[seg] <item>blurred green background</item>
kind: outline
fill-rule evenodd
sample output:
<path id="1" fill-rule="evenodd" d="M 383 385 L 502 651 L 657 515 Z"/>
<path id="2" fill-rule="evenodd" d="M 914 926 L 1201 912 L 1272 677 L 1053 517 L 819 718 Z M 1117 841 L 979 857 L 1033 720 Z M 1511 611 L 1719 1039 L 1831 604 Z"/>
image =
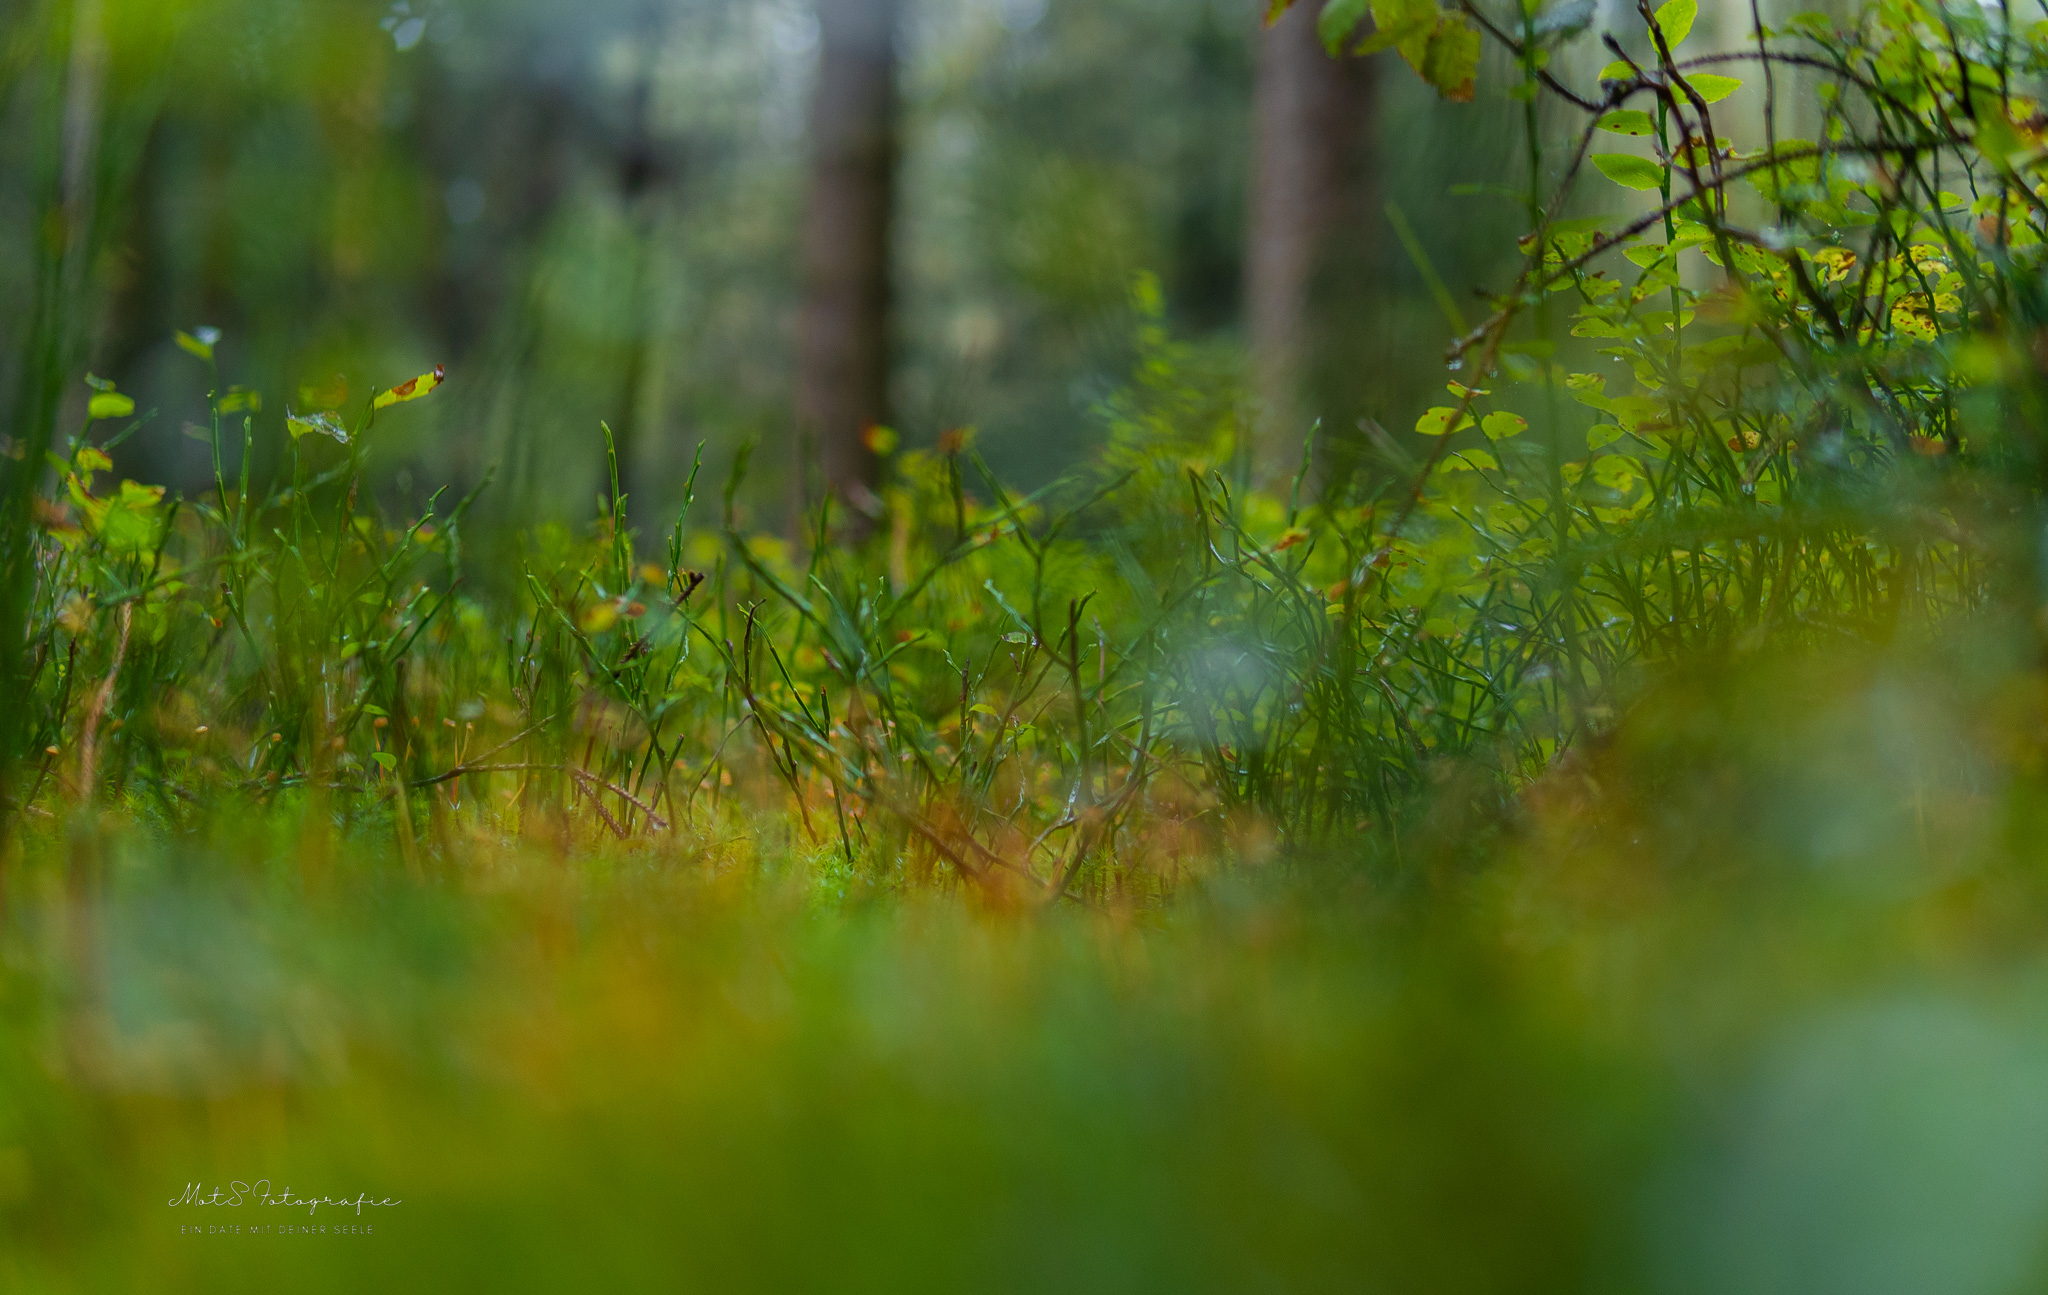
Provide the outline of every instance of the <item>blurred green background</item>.
<path id="1" fill-rule="evenodd" d="M 586 517 L 600 477 L 599 418 L 619 429 L 638 523 L 664 530 L 696 443 L 707 441 L 713 482 L 744 439 L 763 444 L 752 501 L 777 504 L 787 469 L 808 101 L 820 30 L 807 0 L 429 0 L 388 6 L 355 0 L 107 0 L 105 245 L 90 273 L 97 317 L 86 362 L 159 413 L 118 462 L 122 474 L 198 490 L 210 481 L 205 446 L 178 433 L 204 416 L 203 376 L 172 344 L 174 329 L 222 328 L 224 376 L 266 394 L 258 429 L 259 472 L 282 452 L 284 405 L 448 363 L 453 377 L 429 430 L 378 461 L 394 505 L 501 470 L 479 511 L 495 518 Z M 992 465 L 1026 487 L 1065 471 L 1100 438 L 1094 407 L 1127 377 L 1131 356 L 1130 282 L 1141 270 L 1161 276 L 1175 329 L 1235 368 L 1244 342 L 1242 305 L 1258 7 L 1252 0 L 915 0 L 902 18 L 891 417 L 910 446 L 972 424 Z M 1375 200 L 1340 235 L 1357 259 L 1313 380 L 1331 434 L 1351 436 L 1361 415 L 1403 428 L 1438 381 L 1448 325 L 1377 204 L 1397 200 L 1459 298 L 1511 265 L 1519 205 L 1491 188 L 1519 184 L 1518 105 L 1499 99 L 1500 76 L 1475 104 L 1444 104 L 1412 76 L 1378 75 L 1361 165 Z M 29 246 L 41 51 L 27 2 L 16 22 L 0 142 L 0 246 Z M 0 295 L 27 302 L 29 258 L 0 257 Z M 25 316 L 0 317 L 0 355 L 19 356 Z"/>

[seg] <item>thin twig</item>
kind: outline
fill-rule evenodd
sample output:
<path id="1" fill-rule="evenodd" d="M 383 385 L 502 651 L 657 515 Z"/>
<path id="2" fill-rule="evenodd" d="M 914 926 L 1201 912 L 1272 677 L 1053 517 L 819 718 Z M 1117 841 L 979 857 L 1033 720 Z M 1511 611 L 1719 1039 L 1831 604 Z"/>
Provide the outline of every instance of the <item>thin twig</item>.
<path id="1" fill-rule="evenodd" d="M 118 638 L 109 670 L 90 704 L 82 727 L 79 769 L 78 799 L 82 803 L 89 803 L 93 795 L 96 773 L 98 726 L 112 697 L 129 643 L 133 603 L 123 603 L 120 609 Z"/>

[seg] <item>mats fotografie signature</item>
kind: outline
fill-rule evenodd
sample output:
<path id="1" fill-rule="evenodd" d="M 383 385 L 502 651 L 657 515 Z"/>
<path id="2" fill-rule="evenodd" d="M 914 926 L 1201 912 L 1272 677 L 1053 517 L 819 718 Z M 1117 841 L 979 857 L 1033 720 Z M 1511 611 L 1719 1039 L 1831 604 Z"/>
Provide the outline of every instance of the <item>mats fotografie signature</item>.
<path id="1" fill-rule="evenodd" d="M 374 1198 L 364 1192 L 355 1197 L 297 1196 L 288 1187 L 273 1193 L 271 1180 L 265 1178 L 251 1183 L 235 1181 L 208 1191 L 202 1183 L 189 1182 L 180 1195 L 169 1200 L 169 1206 L 211 1206 L 236 1208 L 246 1205 L 274 1207 L 305 1208 L 310 1216 L 323 1206 L 351 1208 L 359 1215 L 367 1208 L 398 1206 L 403 1202 L 389 1198 Z"/>

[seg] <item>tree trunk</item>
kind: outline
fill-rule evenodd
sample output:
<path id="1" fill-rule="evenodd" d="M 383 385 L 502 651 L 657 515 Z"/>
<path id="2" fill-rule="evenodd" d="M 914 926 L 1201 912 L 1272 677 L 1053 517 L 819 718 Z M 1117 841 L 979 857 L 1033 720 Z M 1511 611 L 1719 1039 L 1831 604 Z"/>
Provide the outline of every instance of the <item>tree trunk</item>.
<path id="1" fill-rule="evenodd" d="M 790 471 L 799 512 L 811 502 L 807 468 L 814 459 L 841 518 L 859 532 L 871 522 L 878 506 L 873 490 L 880 462 L 866 442 L 866 431 L 886 420 L 890 349 L 890 250 L 896 145 L 895 40 L 899 0 L 818 0 L 822 45 L 811 123 L 813 153 L 803 253 L 804 296 L 800 323 L 795 458 Z"/>
<path id="2" fill-rule="evenodd" d="M 662 411 L 650 402 L 650 371 L 659 362 L 652 352 L 657 343 L 654 307 L 657 295 L 655 241 L 662 190 L 672 181 L 672 168 L 661 155 L 651 132 L 656 57 L 661 45 L 658 7 L 651 6 L 642 13 L 639 36 L 645 54 L 628 103 L 626 135 L 618 147 L 616 172 L 620 199 L 630 233 L 633 280 L 629 289 L 630 317 L 614 432 L 621 493 L 626 494 L 629 525 L 640 533 L 652 533 L 656 515 L 648 462 L 659 449 Z"/>
<path id="3" fill-rule="evenodd" d="M 1314 418 L 1346 411 L 1322 408 L 1334 393 L 1324 378 L 1334 368 L 1361 365 L 1365 358 L 1330 355 L 1337 315 L 1361 308 L 1364 284 L 1359 281 L 1372 220 L 1375 175 L 1370 154 L 1374 121 L 1374 68 L 1371 59 L 1331 58 L 1317 38 L 1317 4 L 1298 3 L 1260 37 L 1253 133 L 1253 167 L 1245 293 L 1254 385 L 1262 407 L 1256 458 L 1263 480 L 1282 481 L 1298 469 L 1305 437 Z"/>

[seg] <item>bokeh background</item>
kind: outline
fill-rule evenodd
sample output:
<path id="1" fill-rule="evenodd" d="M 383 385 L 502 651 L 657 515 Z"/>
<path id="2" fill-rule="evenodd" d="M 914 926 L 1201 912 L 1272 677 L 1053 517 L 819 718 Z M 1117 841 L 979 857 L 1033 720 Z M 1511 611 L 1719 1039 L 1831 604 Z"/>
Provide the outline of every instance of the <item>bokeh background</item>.
<path id="1" fill-rule="evenodd" d="M 698 441 L 712 481 L 749 437 L 763 446 L 749 499 L 772 526 L 786 493 L 810 96 L 819 57 L 820 23 L 808 0 L 428 0 L 392 6 L 352 0 L 107 0 L 103 168 L 120 189 L 91 275 L 98 298 L 88 363 L 158 414 L 121 452 L 124 474 L 200 491 L 212 480 L 205 446 L 178 433 L 204 417 L 205 372 L 173 344 L 175 329 L 221 328 L 223 377 L 265 393 L 256 439 L 259 474 L 282 453 L 285 405 L 449 364 L 452 384 L 410 443 L 380 448 L 378 468 L 394 504 L 500 471 L 479 513 L 494 518 L 587 517 L 602 467 L 600 418 L 619 431 L 639 524 L 664 528 Z M 1157 274 L 1175 331 L 1242 369 L 1260 16 L 1255 0 L 910 0 L 898 30 L 899 125 L 889 420 L 912 446 L 968 424 L 997 471 L 1031 486 L 1083 455 L 1101 431 L 1094 407 L 1129 374 L 1132 276 Z M 1448 324 L 1382 209 L 1397 201 L 1456 297 L 1503 276 L 1521 215 L 1521 106 L 1484 77 L 1477 102 L 1448 105 L 1399 65 L 1373 60 L 1359 105 L 1342 239 L 1350 257 L 1320 303 L 1324 333 L 1299 416 L 1346 436 L 1368 415 L 1402 427 L 1439 379 Z M 37 48 L 27 22 L 14 30 L 7 127 L 0 130 L 0 244 L 32 240 Z M 27 258 L 2 258 L 0 296 L 28 301 Z M 0 318 L 0 353 L 16 356 L 25 318 Z"/>

